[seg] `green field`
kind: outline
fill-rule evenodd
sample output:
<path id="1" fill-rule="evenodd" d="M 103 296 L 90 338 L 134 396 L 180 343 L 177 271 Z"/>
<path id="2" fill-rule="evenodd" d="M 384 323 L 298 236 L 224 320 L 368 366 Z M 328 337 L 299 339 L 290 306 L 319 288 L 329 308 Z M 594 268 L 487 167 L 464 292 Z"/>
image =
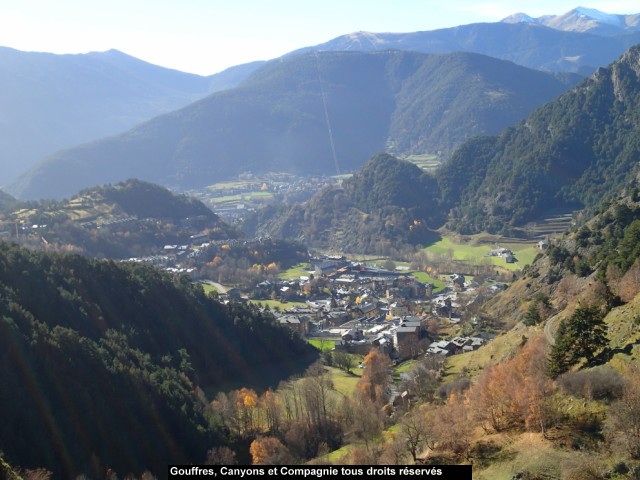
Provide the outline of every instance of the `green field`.
<path id="1" fill-rule="evenodd" d="M 420 271 L 415 271 L 411 273 L 419 282 L 426 283 L 430 283 L 434 285 L 433 293 L 437 293 L 442 290 L 445 286 L 444 282 L 441 280 L 430 276 L 428 273 Z"/>
<path id="2" fill-rule="evenodd" d="M 360 380 L 361 370 L 354 367 L 353 374 L 346 374 L 344 371 L 334 367 L 326 367 L 330 374 L 335 390 L 344 395 L 347 396 L 351 395 L 355 390 L 358 382 Z"/>
<path id="3" fill-rule="evenodd" d="M 312 345 L 319 350 L 324 351 L 329 351 L 333 349 L 335 345 L 335 340 L 327 339 L 320 339 L 314 338 L 306 340 Z"/>
<path id="4" fill-rule="evenodd" d="M 213 292 L 219 293 L 217 288 L 213 285 L 208 283 L 201 283 L 201 285 L 203 288 L 206 294 Z"/>
<path id="5" fill-rule="evenodd" d="M 452 255 L 453 260 L 464 261 L 477 265 L 488 264 L 499 266 L 512 271 L 520 270 L 527 264 L 531 264 L 535 256 L 539 251 L 535 243 L 526 243 L 502 242 L 494 244 L 482 244 L 478 243 L 478 238 L 470 237 L 470 240 L 465 242 L 457 242 L 449 237 L 442 237 L 439 241 L 425 248 L 425 251 L 432 254 L 448 255 Z M 491 249 L 499 247 L 508 248 L 512 251 L 516 259 L 516 263 L 509 264 L 499 257 L 492 257 L 486 256 Z"/>
<path id="6" fill-rule="evenodd" d="M 282 279 L 296 279 L 302 276 L 308 276 L 312 273 L 308 271 L 307 272 L 306 268 L 308 264 L 305 262 L 296 265 L 280 273 L 278 277 Z"/>
<path id="7" fill-rule="evenodd" d="M 215 197 L 211 197 L 207 200 L 211 203 L 216 204 L 229 203 L 233 203 L 245 201 L 258 200 L 262 201 L 274 198 L 272 192 L 262 191 L 252 191 L 254 192 L 249 192 L 232 195 L 226 195 Z"/>
<path id="8" fill-rule="evenodd" d="M 305 307 L 307 305 L 303 302 L 288 301 L 284 303 L 278 300 L 251 300 L 251 302 L 260 306 L 263 307 L 269 306 L 270 309 L 273 310 L 276 308 L 280 310 L 286 310 L 294 306 Z"/>

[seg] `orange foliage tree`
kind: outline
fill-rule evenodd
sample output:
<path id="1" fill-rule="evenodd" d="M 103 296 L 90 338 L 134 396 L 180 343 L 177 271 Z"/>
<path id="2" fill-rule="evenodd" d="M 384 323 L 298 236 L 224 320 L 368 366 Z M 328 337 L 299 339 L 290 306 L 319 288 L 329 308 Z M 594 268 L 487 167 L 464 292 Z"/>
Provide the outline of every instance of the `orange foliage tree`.
<path id="1" fill-rule="evenodd" d="M 373 347 L 363 360 L 365 367 L 361 378 L 357 386 L 358 392 L 367 397 L 377 405 L 382 406 L 388 399 L 388 388 L 390 381 L 390 375 L 391 363 L 390 358 L 386 354 Z"/>
<path id="2" fill-rule="evenodd" d="M 502 363 L 485 369 L 470 392 L 469 397 L 473 403 L 476 419 L 485 430 L 501 431 L 516 427 L 524 427 L 528 429 L 540 428 L 544 433 L 546 422 L 546 400 L 555 388 L 553 383 L 546 375 L 547 342 L 543 335 L 528 340 L 524 347 L 513 357 Z"/>
<path id="3" fill-rule="evenodd" d="M 290 458 L 290 454 L 287 448 L 276 437 L 260 437 L 251 442 L 250 449 L 250 453 L 252 457 L 252 463 L 255 465 L 263 465 L 268 464 L 272 465 L 285 464 L 289 462 Z"/>

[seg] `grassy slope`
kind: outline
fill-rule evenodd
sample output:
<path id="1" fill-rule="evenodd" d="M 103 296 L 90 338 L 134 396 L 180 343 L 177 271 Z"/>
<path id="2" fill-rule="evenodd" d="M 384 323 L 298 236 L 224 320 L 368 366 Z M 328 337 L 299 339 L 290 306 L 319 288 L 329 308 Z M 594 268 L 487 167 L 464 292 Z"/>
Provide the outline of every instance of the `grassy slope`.
<path id="1" fill-rule="evenodd" d="M 306 262 L 304 262 L 293 266 L 290 268 L 281 272 L 278 277 L 282 279 L 291 279 L 298 278 L 302 276 L 308 277 L 312 272 L 310 272 L 306 269 L 308 265 Z"/>
<path id="2" fill-rule="evenodd" d="M 542 327 L 527 327 L 519 323 L 516 327 L 490 341 L 486 345 L 475 351 L 449 357 L 447 361 L 447 370 L 445 380 L 453 380 L 465 371 L 467 375 L 473 378 L 477 377 L 487 365 L 497 363 L 509 357 L 518 347 L 521 344 L 523 335 L 529 337 L 538 334 L 542 331 Z"/>
<path id="3" fill-rule="evenodd" d="M 535 472 L 541 478 L 563 478 L 563 469 L 585 464 L 593 465 L 603 471 L 611 469 L 618 459 L 606 452 L 598 452 L 590 451 L 586 453 L 559 448 L 557 444 L 544 439 L 540 434 L 528 432 L 524 433 L 510 432 L 510 435 L 483 435 L 481 439 L 484 443 L 491 442 L 502 448 L 486 467 L 474 466 L 474 479 L 512 479 L 516 473 L 524 471 Z M 640 331 L 632 319 L 640 317 L 640 294 L 634 300 L 622 306 L 613 309 L 607 316 L 605 320 L 608 326 L 609 346 L 616 352 L 608 364 L 622 372 L 631 364 L 637 364 L 640 360 Z M 454 379 L 464 371 L 472 378 L 476 378 L 488 364 L 499 362 L 517 348 L 523 335 L 528 336 L 542 332 L 541 326 L 527 327 L 518 323 L 513 329 L 495 339 L 487 345 L 476 351 L 451 357 L 447 361 L 447 379 Z M 585 402 L 581 399 L 570 397 L 564 397 L 562 410 L 576 418 L 604 407 L 600 402 Z"/>
<path id="4" fill-rule="evenodd" d="M 201 283 L 201 285 L 206 294 L 213 292 L 219 293 L 217 288 L 213 285 L 208 283 Z"/>
<path id="5" fill-rule="evenodd" d="M 535 478 L 561 478 L 561 465 L 569 461 L 576 454 L 556 447 L 552 443 L 544 439 L 541 434 L 533 433 L 527 433 L 510 438 L 505 435 L 491 435 L 486 439 L 504 448 L 496 456 L 493 463 L 487 469 L 474 468 L 473 477 L 478 480 L 511 480 L 517 472 L 530 471 L 546 475 Z"/>
<path id="6" fill-rule="evenodd" d="M 416 271 L 412 273 L 417 280 L 424 283 L 430 283 L 435 286 L 434 293 L 437 293 L 445 287 L 445 285 L 443 281 L 437 278 L 432 277 L 425 272 Z"/>
<path id="7" fill-rule="evenodd" d="M 288 301 L 285 303 L 283 303 L 279 300 L 252 300 L 252 302 L 263 307 L 269 306 L 270 309 L 273 310 L 277 307 L 280 311 L 286 310 L 294 306 L 303 307 L 308 306 L 303 302 Z"/>
<path id="8" fill-rule="evenodd" d="M 640 361 L 640 329 L 634 319 L 640 318 L 640 295 L 637 295 L 632 301 L 611 311 L 607 316 L 605 320 L 608 326 L 608 336 L 610 343 L 610 347 L 616 352 L 609 363 L 615 368 L 619 370 L 625 370 L 629 364 L 638 364 Z"/>
<path id="9" fill-rule="evenodd" d="M 470 241 L 457 241 L 450 237 L 444 236 L 437 242 L 425 248 L 426 252 L 433 254 L 447 255 L 451 253 L 454 260 L 467 261 L 473 264 L 490 264 L 502 267 L 512 271 L 520 270 L 527 264 L 531 264 L 535 256 L 539 251 L 534 244 L 505 242 L 500 242 L 496 244 L 481 244 L 481 239 L 479 236 L 469 237 Z M 517 262 L 512 264 L 507 264 L 501 257 L 487 257 L 489 250 L 499 247 L 512 249 Z"/>
<path id="10" fill-rule="evenodd" d="M 306 340 L 312 345 L 319 350 L 324 351 L 329 351 L 333 349 L 335 345 L 335 340 L 322 338 L 320 339 L 315 338 Z"/>
<path id="11" fill-rule="evenodd" d="M 327 367 L 331 375 L 335 390 L 343 395 L 348 396 L 354 392 L 357 384 L 361 376 L 362 370 L 358 368 L 353 368 L 353 374 L 346 374 L 344 371 L 334 367 Z"/>

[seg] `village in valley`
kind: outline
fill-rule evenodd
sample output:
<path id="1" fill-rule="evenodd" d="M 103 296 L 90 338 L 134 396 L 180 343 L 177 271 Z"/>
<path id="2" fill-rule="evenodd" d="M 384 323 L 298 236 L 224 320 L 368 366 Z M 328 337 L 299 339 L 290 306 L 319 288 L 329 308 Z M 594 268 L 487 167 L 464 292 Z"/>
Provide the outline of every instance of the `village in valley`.
<path id="1" fill-rule="evenodd" d="M 479 279 L 460 273 L 440 274 L 438 287 L 432 282 L 419 281 L 408 266 L 399 266 L 387 259 L 360 261 L 337 255 L 314 255 L 300 263 L 295 275 L 260 275 L 249 285 L 231 285 L 222 281 L 214 281 L 203 266 L 225 251 L 256 251 L 274 240 L 270 238 L 210 240 L 202 233 L 194 233 L 184 243 L 167 245 L 155 255 L 127 259 L 131 261 L 153 264 L 175 274 L 189 275 L 193 280 L 202 284 L 207 291 L 215 291 L 221 301 L 242 301 L 253 302 L 270 311 L 281 325 L 295 331 L 322 348 L 364 356 L 373 348 L 382 350 L 398 363 L 424 355 L 443 357 L 475 350 L 493 338 L 495 330 L 488 321 L 475 314 L 474 305 L 480 294 L 483 302 L 507 287 L 506 283 L 492 279 Z M 515 263 L 515 253 L 506 248 L 487 249 L 486 257 L 498 257 L 506 264 Z M 537 249 L 546 249 L 546 242 L 539 242 Z"/>
<path id="2" fill-rule="evenodd" d="M 211 240 L 203 233 L 192 233 L 183 243 L 165 245 L 157 254 L 131 258 L 126 261 L 152 264 L 175 274 L 187 275 L 204 286 L 207 291 L 216 291 L 221 301 L 251 301 L 270 311 L 281 325 L 297 332 L 317 345 L 364 357 L 375 346 L 399 363 L 425 354 L 443 357 L 475 350 L 494 337 L 491 326 L 473 313 L 473 304 L 481 291 L 483 301 L 505 288 L 507 284 L 491 280 L 478 282 L 473 278 L 460 273 L 442 274 L 437 288 L 434 283 L 419 281 L 407 266 L 397 266 L 389 260 L 371 261 L 350 260 L 340 255 L 316 255 L 302 262 L 296 276 L 277 275 L 259 276 L 252 285 L 230 286 L 211 279 L 204 265 L 224 251 L 256 251 L 273 240 L 269 238 Z M 487 250 L 486 257 L 499 256 L 508 264 L 516 261 L 513 252 L 505 247 Z"/>
<path id="3" fill-rule="evenodd" d="M 314 341 L 316 345 L 332 345 L 334 350 L 365 356 L 372 348 L 378 348 L 398 362 L 417 357 L 423 354 L 443 357 L 476 349 L 494 337 L 489 329 L 483 330 L 480 318 L 470 316 L 465 308 L 477 298 L 479 285 L 460 274 L 447 275 L 445 285 L 437 291 L 433 283 L 419 281 L 402 267 L 392 270 L 347 259 L 343 256 L 321 256 L 310 259 L 307 274 L 294 279 L 266 280 L 258 284 L 246 298 L 237 288 L 227 291 L 220 297 L 242 299 L 258 302 L 269 299 L 279 301 L 280 305 L 270 309 L 279 323 Z M 463 317 L 468 317 L 469 335 L 451 335 L 447 333 L 462 331 L 460 324 Z M 506 286 L 495 282 L 490 287 L 482 286 L 484 294 L 495 294 Z"/>
<path id="4" fill-rule="evenodd" d="M 281 325 L 297 332 L 314 344 L 363 357 L 373 348 L 380 349 L 399 362 L 425 355 L 444 357 L 474 350 L 493 338 L 491 325 L 474 312 L 473 305 L 480 294 L 483 301 L 505 288 L 504 278 L 476 277 L 461 273 L 439 273 L 437 285 L 414 273 L 406 263 L 398 266 L 388 258 L 373 260 L 353 260 L 341 255 L 308 254 L 305 248 L 295 249 L 295 242 L 288 243 L 268 237 L 246 238 L 219 238 L 210 222 L 201 216 L 174 221 L 176 242 L 157 247 L 150 254 L 127 258 L 122 261 L 150 264 L 174 274 L 185 275 L 202 284 L 206 291 L 215 291 L 222 301 L 251 301 L 270 311 Z M 77 223 L 87 232 L 143 230 L 149 225 L 164 224 L 162 219 L 126 215 L 102 217 L 98 215 L 90 221 L 80 218 Z M 9 236 L 14 228 L 23 242 L 47 243 L 55 231 L 53 225 L 21 223 L 15 220 L 8 222 L 4 233 Z M 495 246 L 486 249 L 484 256 L 497 258 L 506 265 L 517 262 L 516 255 L 511 249 Z M 304 194 L 308 188 L 317 189 L 323 182 L 281 182 L 276 188 Z M 279 269 L 279 258 L 276 252 L 298 266 L 293 275 Z M 258 186 L 264 179 L 245 182 L 253 189 L 266 193 L 266 189 Z M 234 263 L 227 277 L 220 272 L 230 257 Z M 270 266 L 266 265 L 264 251 L 269 251 Z M 544 250 L 548 245 L 541 240 L 536 247 Z M 238 272 L 246 272 L 242 281 L 236 281 Z"/>

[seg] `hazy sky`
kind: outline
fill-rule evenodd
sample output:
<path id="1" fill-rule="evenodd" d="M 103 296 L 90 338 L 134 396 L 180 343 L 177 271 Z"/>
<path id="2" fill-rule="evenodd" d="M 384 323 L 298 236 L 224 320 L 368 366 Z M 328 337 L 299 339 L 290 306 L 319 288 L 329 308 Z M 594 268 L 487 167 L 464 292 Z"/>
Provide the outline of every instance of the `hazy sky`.
<path id="1" fill-rule="evenodd" d="M 61 53 L 83 53 L 114 48 L 155 64 L 190 72 L 208 75 L 237 64 L 273 58 L 301 47 L 321 43 L 343 34 L 359 31 L 386 32 L 406 32 L 450 27 L 469 23 L 498 21 L 512 13 L 523 12 L 535 17 L 547 14 L 562 14 L 580 5 L 610 13 L 640 13 L 638 0 L 587 1 L 541 0 L 524 1 L 422 0 L 102 0 L 0 0 L 0 45 L 21 50 Z"/>

